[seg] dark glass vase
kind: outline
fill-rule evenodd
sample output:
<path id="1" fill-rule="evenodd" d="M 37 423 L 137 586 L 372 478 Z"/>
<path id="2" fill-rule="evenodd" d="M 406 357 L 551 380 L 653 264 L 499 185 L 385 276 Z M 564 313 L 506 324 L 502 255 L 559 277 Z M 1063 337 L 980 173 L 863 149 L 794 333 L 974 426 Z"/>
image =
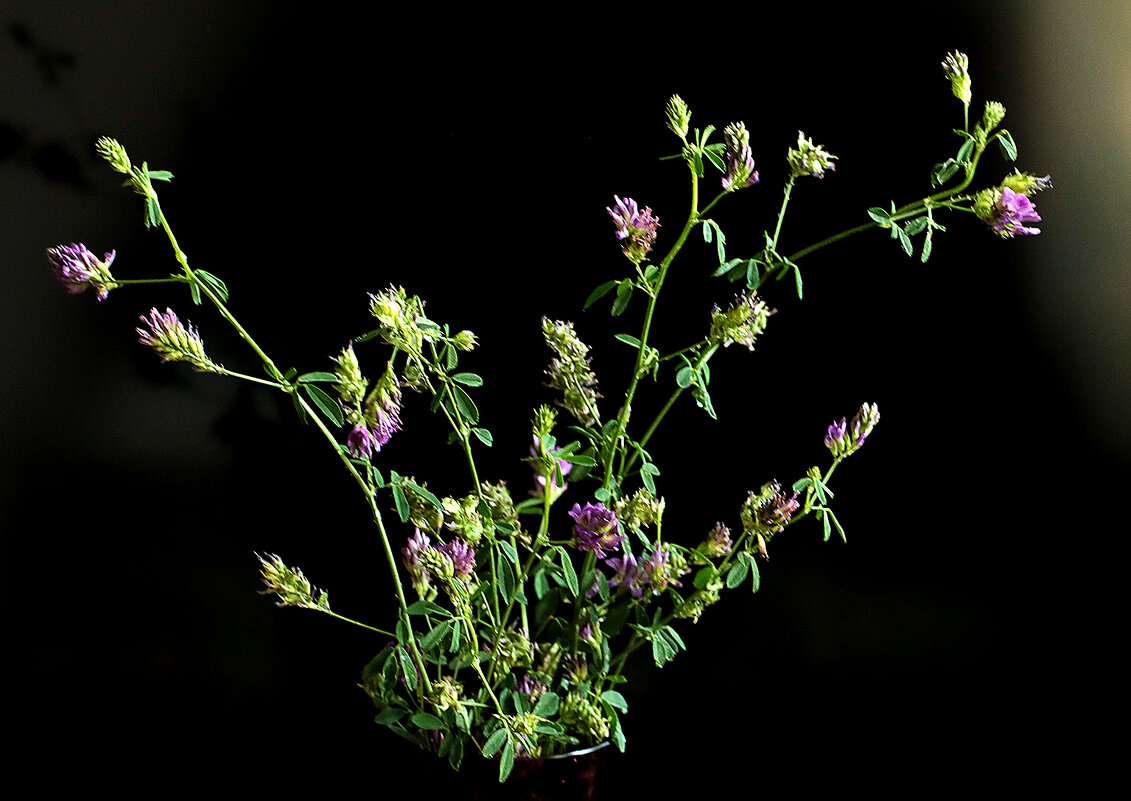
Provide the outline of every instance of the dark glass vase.
<path id="1" fill-rule="evenodd" d="M 618 752 L 607 742 L 595 746 L 547 758 L 533 759 L 516 759 L 511 774 L 505 783 L 498 783 L 498 761 L 473 758 L 464 761 L 465 776 L 471 787 L 471 798 L 477 801 L 587 801 L 600 798 L 598 791 L 598 780 L 610 758 Z"/>

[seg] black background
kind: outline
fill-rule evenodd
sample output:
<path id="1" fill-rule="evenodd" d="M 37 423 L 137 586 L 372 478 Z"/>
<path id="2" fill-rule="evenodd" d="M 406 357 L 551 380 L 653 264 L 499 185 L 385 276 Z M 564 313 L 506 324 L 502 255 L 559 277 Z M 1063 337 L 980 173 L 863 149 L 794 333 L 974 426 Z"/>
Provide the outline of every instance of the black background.
<path id="1" fill-rule="evenodd" d="M 798 184 L 781 240 L 787 252 L 861 221 L 864 208 L 923 195 L 928 168 L 954 151 L 960 112 L 938 64 L 954 48 L 970 54 L 976 101 L 1002 100 L 1026 170 L 1050 172 L 1024 155 L 1055 115 L 1048 107 L 1025 106 L 1018 50 L 1042 47 L 1016 34 L 1018 4 L 964 4 L 821 15 L 722 8 L 665 22 L 634 6 L 581 15 L 557 7 L 529 13 L 315 13 L 306 4 L 120 3 L 12 7 L 4 58 L 15 72 L 4 130 L 5 242 L 5 489 L 0 499 L 15 763 L 35 767 L 42 787 L 109 785 L 131 795 L 213 782 L 259 793 L 314 786 L 377 794 L 405 778 L 429 797 L 460 787 L 453 777 L 376 726 L 356 678 L 379 644 L 363 631 L 259 597 L 255 552 L 277 552 L 327 590 L 341 613 L 376 622 L 389 619 L 392 597 L 365 507 L 318 436 L 296 424 L 285 398 L 161 364 L 134 342 L 137 314 L 168 305 L 199 326 L 211 353 L 231 368 L 255 372 L 254 360 L 176 288 L 119 290 L 102 304 L 54 288 L 39 254 L 48 245 L 80 239 L 99 252 L 116 248 L 118 276 L 162 275 L 175 267 L 162 236 L 142 230 L 140 206 L 90 154 L 95 137 L 110 134 L 153 168 L 175 172 L 162 203 L 190 260 L 227 280 L 235 312 L 281 365 L 316 371 L 367 325 L 366 294 L 396 282 L 426 298 L 431 317 L 479 333 L 482 347 L 463 362 L 488 382 L 475 397 L 497 441 L 480 471 L 523 492 L 530 409 L 547 400 L 540 316 L 575 319 L 613 409 L 630 352 L 610 335 L 638 327 L 641 303 L 611 324 L 604 307 L 578 311 L 594 285 L 626 273 L 605 209 L 615 193 L 648 204 L 661 219 L 661 249 L 675 238 L 687 206 L 685 168 L 656 158 L 675 151 L 662 111 L 673 91 L 687 99 L 699 125 L 746 121 L 762 181 L 718 208 L 732 254 L 754 253 L 780 202 L 785 153 L 800 128 L 840 157 L 835 174 Z M 659 672 L 638 661 L 627 689 L 629 749 L 610 775 L 611 786 L 660 796 L 694 786 L 707 793 L 850 788 L 888 795 L 1050 783 L 1077 766 L 1075 712 L 1110 707 L 1100 691 L 1107 673 L 1103 545 L 1126 525 L 1093 526 L 1090 516 L 1123 483 L 1128 462 L 1088 426 L 1069 360 L 1049 347 L 1030 288 L 1030 262 L 1070 235 L 1047 210 L 1044 235 L 1003 243 L 974 221 L 952 216 L 925 267 L 874 231 L 803 260 L 804 302 L 783 282 L 763 292 L 778 312 L 754 354 L 732 349 L 715 358 L 713 386 L 720 423 L 687 404 L 673 413 L 656 445 L 670 536 L 694 545 L 718 518 L 735 523 L 743 494 L 775 476 L 787 484 L 824 458 L 824 427 L 867 401 L 878 401 L 884 418 L 864 450 L 839 469 L 833 487 L 850 542 L 822 544 L 818 525 L 807 521 L 776 541 L 757 596 L 735 592 L 683 634 L 690 650 Z M 661 302 L 660 348 L 698 337 L 712 303 L 726 303 L 733 288 L 708 278 L 714 250 L 693 238 Z M 448 495 L 466 491 L 459 453 L 443 447 L 422 398 L 409 397 L 404 428 L 377 460 Z M 990 183 L 1007 168 L 993 154 L 978 180 Z"/>

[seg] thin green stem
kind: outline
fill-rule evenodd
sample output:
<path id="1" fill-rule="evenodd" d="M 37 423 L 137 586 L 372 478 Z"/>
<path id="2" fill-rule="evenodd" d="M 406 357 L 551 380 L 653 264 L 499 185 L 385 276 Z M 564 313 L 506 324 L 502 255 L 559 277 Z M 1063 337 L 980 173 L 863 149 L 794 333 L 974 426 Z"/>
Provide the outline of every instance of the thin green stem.
<path id="1" fill-rule="evenodd" d="M 636 361 L 631 380 L 625 395 L 625 400 L 616 419 L 616 427 L 612 435 L 613 446 L 610 452 L 605 471 L 604 486 L 608 488 L 613 472 L 613 465 L 619 451 L 623 446 L 621 439 L 624 434 L 633 399 L 643 373 L 644 360 L 648 349 L 648 339 L 659 294 L 671 264 L 685 243 L 691 231 L 700 222 L 700 213 L 698 209 L 698 178 L 693 165 L 689 165 L 691 176 L 691 209 L 686 222 L 677 240 L 661 262 L 658 275 L 645 314 Z"/>
<path id="2" fill-rule="evenodd" d="M 794 185 L 795 179 L 792 174 L 786 183 L 784 190 L 782 203 L 778 215 L 772 240 L 771 247 L 775 252 L 777 247 L 787 207 L 790 200 L 792 189 Z"/>
<path id="3" fill-rule="evenodd" d="M 396 634 L 360 622 L 328 610 L 321 609 L 319 610 L 332 617 L 337 619 L 371 631 L 384 636 L 396 639 Z"/>

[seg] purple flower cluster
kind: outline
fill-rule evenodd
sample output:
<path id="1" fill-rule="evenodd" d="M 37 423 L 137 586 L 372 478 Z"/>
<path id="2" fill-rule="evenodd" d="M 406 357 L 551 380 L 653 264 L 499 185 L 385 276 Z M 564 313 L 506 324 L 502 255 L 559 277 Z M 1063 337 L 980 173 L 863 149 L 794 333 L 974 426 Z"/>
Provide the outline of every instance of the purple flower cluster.
<path id="1" fill-rule="evenodd" d="M 650 251 L 656 238 L 656 232 L 660 225 L 658 217 L 653 216 L 650 207 L 646 207 L 641 211 L 636 201 L 631 198 L 622 199 L 615 195 L 615 209 L 606 207 L 616 226 L 616 237 L 621 240 L 623 253 L 633 262 L 639 264 Z"/>
<path id="2" fill-rule="evenodd" d="M 475 566 L 475 555 L 474 550 L 471 546 L 459 539 L 454 539 L 450 542 L 441 544 L 436 550 L 448 556 L 452 560 L 456 576 L 465 577 L 471 574 Z"/>
<path id="3" fill-rule="evenodd" d="M 1034 205 L 1028 197 L 1007 187 L 1002 187 L 1000 198 L 993 204 L 991 226 L 996 234 L 1004 238 L 1011 238 L 1017 234 L 1034 235 L 1041 233 L 1039 229 L 1026 226 L 1025 223 L 1038 222 L 1042 219 L 1037 213 Z"/>
<path id="4" fill-rule="evenodd" d="M 727 171 L 721 182 L 722 188 L 728 192 L 755 185 L 759 180 L 759 174 L 754 170 L 755 164 L 749 142 L 749 133 L 742 122 L 729 124 L 724 130 L 725 151 Z"/>
<path id="5" fill-rule="evenodd" d="M 394 401 L 387 404 L 374 404 L 372 409 L 366 420 L 356 425 L 347 436 L 347 446 L 354 457 L 368 459 L 373 453 L 378 452 L 388 443 L 394 433 L 402 429 L 399 413 L 399 407 Z"/>
<path id="6" fill-rule="evenodd" d="M 629 590 L 635 598 L 642 598 L 644 591 L 644 586 L 649 582 L 649 575 L 638 564 L 637 560 L 631 553 L 626 551 L 622 556 L 606 559 L 606 565 L 614 570 L 614 574 L 608 583 L 610 588 L 623 588 Z"/>
<path id="7" fill-rule="evenodd" d="M 568 514 L 574 519 L 574 528 L 575 544 L 578 549 L 594 552 L 598 558 L 605 558 L 605 551 L 617 552 L 626 535 L 619 531 L 619 524 L 614 512 L 600 503 L 595 505 L 587 503 L 584 508 L 576 503 Z"/>
<path id="8" fill-rule="evenodd" d="M 109 268 L 116 255 L 116 251 L 107 252 L 100 261 L 83 243 L 68 244 L 47 249 L 47 257 L 56 278 L 70 294 L 78 294 L 90 287 L 96 291 L 98 300 L 104 300 L 113 286 Z"/>
<path id="9" fill-rule="evenodd" d="M 834 456 L 842 457 L 851 454 L 862 446 L 866 439 L 880 419 L 878 405 L 864 403 L 850 422 L 845 418 L 829 425 L 824 442 Z"/>

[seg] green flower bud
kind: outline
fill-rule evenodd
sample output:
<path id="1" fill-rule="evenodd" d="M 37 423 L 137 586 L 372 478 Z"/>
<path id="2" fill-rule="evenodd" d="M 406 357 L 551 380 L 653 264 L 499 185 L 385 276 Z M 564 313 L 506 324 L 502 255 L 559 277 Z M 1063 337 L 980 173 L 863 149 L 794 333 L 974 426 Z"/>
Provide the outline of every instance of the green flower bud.
<path id="1" fill-rule="evenodd" d="M 685 139 L 689 129 L 691 111 L 683 100 L 677 95 L 673 95 L 669 101 L 666 108 L 667 118 L 667 126 L 673 133 L 681 138 Z"/>
<path id="2" fill-rule="evenodd" d="M 949 79 L 954 95 L 968 106 L 972 98 L 971 79 L 968 70 L 968 56 L 956 50 L 953 54 L 948 54 L 942 64 L 945 76 Z"/>
<path id="3" fill-rule="evenodd" d="M 335 389 L 344 401 L 360 408 L 364 400 L 367 383 L 361 372 L 359 363 L 351 344 L 344 348 L 339 356 L 334 360 L 337 366 L 334 372 L 339 377 Z"/>
<path id="4" fill-rule="evenodd" d="M 298 568 L 292 568 L 285 565 L 278 556 L 267 554 L 267 558 L 257 555 L 261 565 L 261 575 L 266 587 L 260 594 L 275 594 L 280 600 L 275 603 L 283 607 L 290 606 L 330 612 L 328 593 L 315 589 Z"/>
<path id="5" fill-rule="evenodd" d="M 1052 188 L 1050 176 L 1038 177 L 1028 173 L 1023 173 L 1018 170 L 1004 179 L 1001 186 L 1028 197 L 1040 191 Z"/>
<path id="6" fill-rule="evenodd" d="M 983 115 L 983 127 L 986 133 L 993 131 L 1000 123 L 1005 116 L 1006 110 L 1002 104 L 994 101 L 990 101 L 985 104 Z"/>
<path id="7" fill-rule="evenodd" d="M 128 175 L 132 169 L 132 164 L 124 148 L 115 139 L 108 137 L 101 137 L 96 144 L 96 152 L 107 161 L 113 170 Z"/>
<path id="8" fill-rule="evenodd" d="M 457 333 L 452 341 L 453 345 L 459 350 L 467 352 L 472 351 L 478 344 L 478 338 L 471 330 L 464 330 Z"/>

